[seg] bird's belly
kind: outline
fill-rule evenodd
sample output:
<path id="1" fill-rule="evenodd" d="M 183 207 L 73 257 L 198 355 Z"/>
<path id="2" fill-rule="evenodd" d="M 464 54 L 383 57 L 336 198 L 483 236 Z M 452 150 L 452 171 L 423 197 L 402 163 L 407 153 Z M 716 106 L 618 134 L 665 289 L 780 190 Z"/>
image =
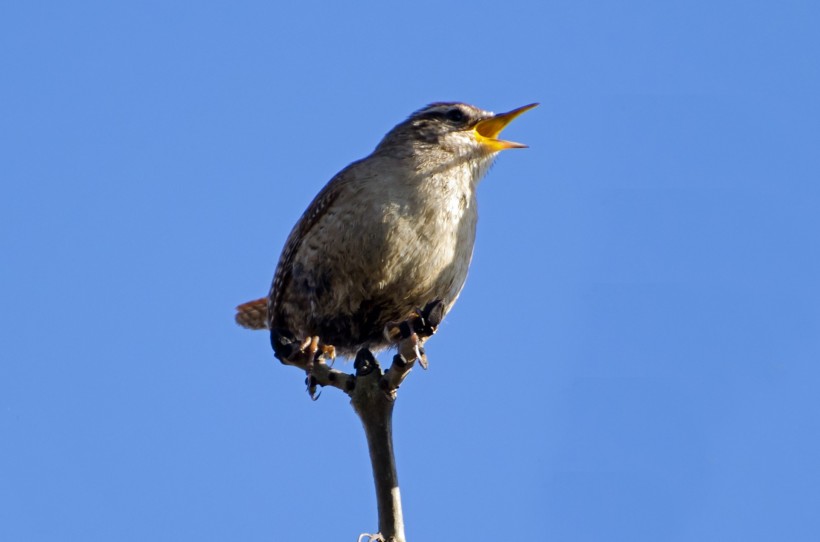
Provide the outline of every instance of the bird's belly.
<path id="1" fill-rule="evenodd" d="M 435 299 L 443 299 L 448 308 L 455 300 L 464 284 L 472 255 L 475 237 L 476 215 L 474 205 L 464 196 L 437 206 L 428 205 L 421 216 L 413 214 L 394 218 L 394 226 L 388 233 L 382 253 L 387 256 L 379 261 L 381 279 L 376 286 L 380 292 L 394 292 L 393 297 L 403 310 L 410 304 L 409 311 Z M 404 304 L 398 302 L 407 299 Z"/>

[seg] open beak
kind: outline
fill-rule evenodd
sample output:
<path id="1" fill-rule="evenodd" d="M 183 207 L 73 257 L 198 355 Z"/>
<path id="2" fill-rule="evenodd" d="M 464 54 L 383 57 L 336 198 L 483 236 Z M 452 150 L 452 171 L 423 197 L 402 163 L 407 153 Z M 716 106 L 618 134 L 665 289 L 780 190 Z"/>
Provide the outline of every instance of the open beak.
<path id="1" fill-rule="evenodd" d="M 497 138 L 504 128 L 514 119 L 523 113 L 539 105 L 538 103 L 533 103 L 510 111 L 505 113 L 497 114 L 490 118 L 478 122 L 473 129 L 474 136 L 485 148 L 489 152 L 496 152 L 507 149 L 516 148 L 526 148 L 527 145 L 510 141 L 501 140 Z"/>

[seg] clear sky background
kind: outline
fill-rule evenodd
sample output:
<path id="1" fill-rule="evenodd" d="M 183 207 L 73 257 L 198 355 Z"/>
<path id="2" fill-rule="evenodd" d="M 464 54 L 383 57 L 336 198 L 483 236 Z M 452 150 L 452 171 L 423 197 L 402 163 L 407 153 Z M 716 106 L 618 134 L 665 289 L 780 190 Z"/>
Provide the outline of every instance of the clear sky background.
<path id="1" fill-rule="evenodd" d="M 378 525 L 364 436 L 346 397 L 332 389 L 311 403 L 298 371 L 275 362 L 265 333 L 242 330 L 233 323 L 234 305 L 266 294 L 283 241 L 311 198 L 338 169 L 369 153 L 388 129 L 428 102 L 455 99 L 500 112 L 538 100 L 543 105 L 518 119 L 504 134 L 532 148 L 504 153 L 478 191 L 481 219 L 470 278 L 460 300 L 428 347 L 430 370 L 412 372 L 396 404 L 396 443 L 409 540 L 642 541 L 815 540 L 820 530 L 820 369 L 820 8 L 816 2 L 517 2 L 3 2 L 0 16 L 0 541 L 222 541 L 353 540 Z"/>

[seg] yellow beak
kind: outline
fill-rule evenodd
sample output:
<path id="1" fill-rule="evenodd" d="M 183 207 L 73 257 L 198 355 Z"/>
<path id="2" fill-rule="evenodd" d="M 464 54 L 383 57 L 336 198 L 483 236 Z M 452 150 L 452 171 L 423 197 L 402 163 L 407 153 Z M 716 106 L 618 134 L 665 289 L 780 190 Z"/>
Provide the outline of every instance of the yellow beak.
<path id="1" fill-rule="evenodd" d="M 496 152 L 507 149 L 516 148 L 526 148 L 527 145 L 519 143 L 497 139 L 498 136 L 507 125 L 514 119 L 523 113 L 539 105 L 538 103 L 533 103 L 510 111 L 505 113 L 497 114 L 490 118 L 478 122 L 473 129 L 475 139 L 482 144 L 488 152 Z"/>

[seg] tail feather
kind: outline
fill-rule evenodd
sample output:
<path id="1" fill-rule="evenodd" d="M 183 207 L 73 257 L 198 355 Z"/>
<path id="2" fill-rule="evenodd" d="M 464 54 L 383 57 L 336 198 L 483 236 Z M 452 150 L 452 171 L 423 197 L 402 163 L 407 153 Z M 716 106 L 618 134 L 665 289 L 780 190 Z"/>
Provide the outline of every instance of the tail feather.
<path id="1" fill-rule="evenodd" d="M 268 328 L 268 312 L 267 308 L 268 302 L 268 298 L 262 298 L 244 303 L 236 307 L 237 312 L 235 316 L 236 323 L 245 328 L 257 330 Z"/>

